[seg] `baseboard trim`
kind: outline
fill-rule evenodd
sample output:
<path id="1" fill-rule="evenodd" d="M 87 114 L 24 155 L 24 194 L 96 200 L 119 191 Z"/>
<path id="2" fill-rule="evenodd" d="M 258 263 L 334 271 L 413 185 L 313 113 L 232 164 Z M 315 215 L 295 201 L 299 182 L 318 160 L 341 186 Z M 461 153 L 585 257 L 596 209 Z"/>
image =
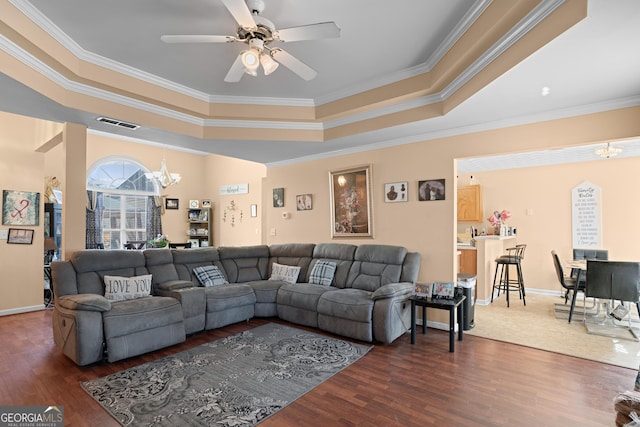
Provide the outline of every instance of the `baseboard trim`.
<path id="1" fill-rule="evenodd" d="M 21 307 L 5 310 L 0 310 L 0 316 L 4 316 L 24 313 L 43 310 L 47 308 L 46 307 L 43 303 L 42 305 L 31 306 L 25 307 Z"/>

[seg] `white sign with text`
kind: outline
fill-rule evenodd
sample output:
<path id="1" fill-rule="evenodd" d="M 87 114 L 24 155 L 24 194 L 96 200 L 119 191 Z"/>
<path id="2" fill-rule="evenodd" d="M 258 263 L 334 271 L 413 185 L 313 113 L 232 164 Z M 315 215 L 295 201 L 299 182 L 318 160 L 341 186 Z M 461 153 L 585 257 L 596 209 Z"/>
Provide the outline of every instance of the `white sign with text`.
<path id="1" fill-rule="evenodd" d="M 231 185 L 225 185 L 220 187 L 219 195 L 223 195 L 249 194 L 249 185 L 247 184 L 233 184 Z"/>
<path id="2" fill-rule="evenodd" d="M 599 249 L 602 247 L 601 212 L 601 191 L 599 186 L 588 182 L 583 182 L 572 189 L 572 228 L 573 248 L 588 249 Z"/>

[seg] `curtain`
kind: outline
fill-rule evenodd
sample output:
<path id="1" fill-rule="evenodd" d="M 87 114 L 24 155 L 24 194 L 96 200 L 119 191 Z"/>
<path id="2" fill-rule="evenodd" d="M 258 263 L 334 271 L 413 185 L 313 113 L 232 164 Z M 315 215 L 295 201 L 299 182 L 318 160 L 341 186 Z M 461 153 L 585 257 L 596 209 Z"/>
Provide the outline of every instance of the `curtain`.
<path id="1" fill-rule="evenodd" d="M 162 229 L 161 217 L 162 211 L 162 201 L 161 197 L 157 196 L 149 196 L 147 204 L 147 211 L 149 216 L 149 220 L 147 223 L 147 240 L 152 239 L 159 235 L 163 234 Z"/>
<path id="2" fill-rule="evenodd" d="M 86 249 L 104 249 L 103 237 L 102 236 L 103 228 L 102 217 L 104 209 L 103 200 L 103 193 L 89 190 L 87 192 L 86 221 Z"/>

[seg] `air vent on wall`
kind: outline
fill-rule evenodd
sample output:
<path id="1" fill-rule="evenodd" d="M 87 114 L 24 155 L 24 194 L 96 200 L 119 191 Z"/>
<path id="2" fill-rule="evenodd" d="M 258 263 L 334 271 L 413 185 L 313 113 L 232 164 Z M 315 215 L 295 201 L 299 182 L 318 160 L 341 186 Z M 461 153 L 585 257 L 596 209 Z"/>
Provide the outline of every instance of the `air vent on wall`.
<path id="1" fill-rule="evenodd" d="M 140 125 L 135 124 L 121 121 L 116 119 L 105 117 L 99 117 L 95 120 L 105 123 L 133 130 L 139 129 Z"/>

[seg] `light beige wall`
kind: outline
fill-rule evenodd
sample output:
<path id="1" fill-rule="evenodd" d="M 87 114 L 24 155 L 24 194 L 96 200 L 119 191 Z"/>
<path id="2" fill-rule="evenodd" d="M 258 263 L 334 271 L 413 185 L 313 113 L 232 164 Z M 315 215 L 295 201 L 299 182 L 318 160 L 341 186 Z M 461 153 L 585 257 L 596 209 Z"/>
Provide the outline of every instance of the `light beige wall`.
<path id="1" fill-rule="evenodd" d="M 550 254 L 551 250 L 556 250 L 563 259 L 572 259 L 572 227 L 571 190 L 585 180 L 601 187 L 602 231 L 602 247 L 609 250 L 610 259 L 623 260 L 640 260 L 636 242 L 640 240 L 640 230 L 635 219 L 635 212 L 640 212 L 640 197 L 633 196 L 638 182 L 637 171 L 640 167 L 640 158 L 635 157 L 549 166 L 474 173 L 477 182 L 483 187 L 484 218 L 489 217 L 492 211 L 506 209 L 513 214 L 506 224 L 517 227 L 517 242 L 527 244 L 523 266 L 527 288 L 557 291 L 560 287 L 555 276 Z M 469 174 L 460 174 L 460 182 L 467 183 Z M 489 226 L 488 221 L 475 225 L 479 228 Z"/>
<path id="2" fill-rule="evenodd" d="M 246 245 L 256 245 L 262 243 L 262 224 L 263 216 L 262 211 L 264 207 L 262 201 L 262 180 L 266 174 L 266 167 L 262 164 L 216 155 L 211 155 L 206 158 L 206 166 L 205 177 L 207 185 L 207 191 L 213 204 L 213 229 L 214 235 L 213 244 L 217 246 Z M 248 184 L 249 194 L 220 195 L 220 187 L 235 184 Z M 251 217 L 250 205 L 257 204 L 257 217 Z M 230 210 L 232 200 L 235 204 L 235 210 Z M 232 225 L 232 216 L 234 220 Z"/>
<path id="3" fill-rule="evenodd" d="M 39 224 L 35 226 L 21 226 L 17 228 L 35 229 L 33 245 L 15 244 L 8 244 L 5 239 L 0 240 L 0 269 L 2 276 L 0 280 L 0 312 L 10 314 L 16 310 L 25 311 L 42 308 L 44 284 L 43 273 L 43 245 L 44 241 L 43 222 L 43 205 L 41 202 Z M 0 112 L 0 190 L 9 190 L 39 192 L 42 199 L 44 195 L 44 154 L 34 151 L 39 141 L 39 133 L 42 129 L 43 122 L 35 119 Z M 12 226 L 0 224 L 0 230 L 7 230 Z"/>
<path id="4" fill-rule="evenodd" d="M 338 239 L 342 242 L 396 244 L 421 253 L 422 261 L 419 281 L 443 281 L 454 280 L 456 272 L 455 236 L 457 229 L 455 206 L 456 178 L 455 159 L 460 158 L 504 153 L 529 151 L 590 143 L 611 139 L 640 137 L 640 107 L 635 107 L 582 116 L 450 137 L 287 166 L 270 168 L 263 188 L 264 198 L 270 198 L 272 188 L 285 187 L 285 208 L 274 208 L 266 204 L 265 239 L 267 243 L 280 243 L 296 241 L 323 242 L 330 241 L 329 171 L 371 163 L 373 170 L 373 197 L 374 239 Z M 417 182 L 421 180 L 446 178 L 446 201 L 417 202 Z M 383 183 L 409 180 L 409 203 L 383 203 Z M 313 211 L 295 212 L 295 194 L 312 193 L 314 200 Z M 546 199 L 545 190 L 541 188 L 534 195 L 514 189 L 514 193 L 522 197 L 540 197 L 539 206 L 544 206 Z M 488 209 L 506 207 L 506 202 L 485 200 Z M 548 225 L 530 232 L 542 236 L 546 236 Z M 291 212 L 291 218 L 286 220 L 281 217 L 282 210 Z M 518 222 L 518 227 L 527 230 L 527 224 Z M 527 244 L 536 245 L 537 240 L 530 240 Z M 275 228 L 275 236 L 270 233 Z"/>

